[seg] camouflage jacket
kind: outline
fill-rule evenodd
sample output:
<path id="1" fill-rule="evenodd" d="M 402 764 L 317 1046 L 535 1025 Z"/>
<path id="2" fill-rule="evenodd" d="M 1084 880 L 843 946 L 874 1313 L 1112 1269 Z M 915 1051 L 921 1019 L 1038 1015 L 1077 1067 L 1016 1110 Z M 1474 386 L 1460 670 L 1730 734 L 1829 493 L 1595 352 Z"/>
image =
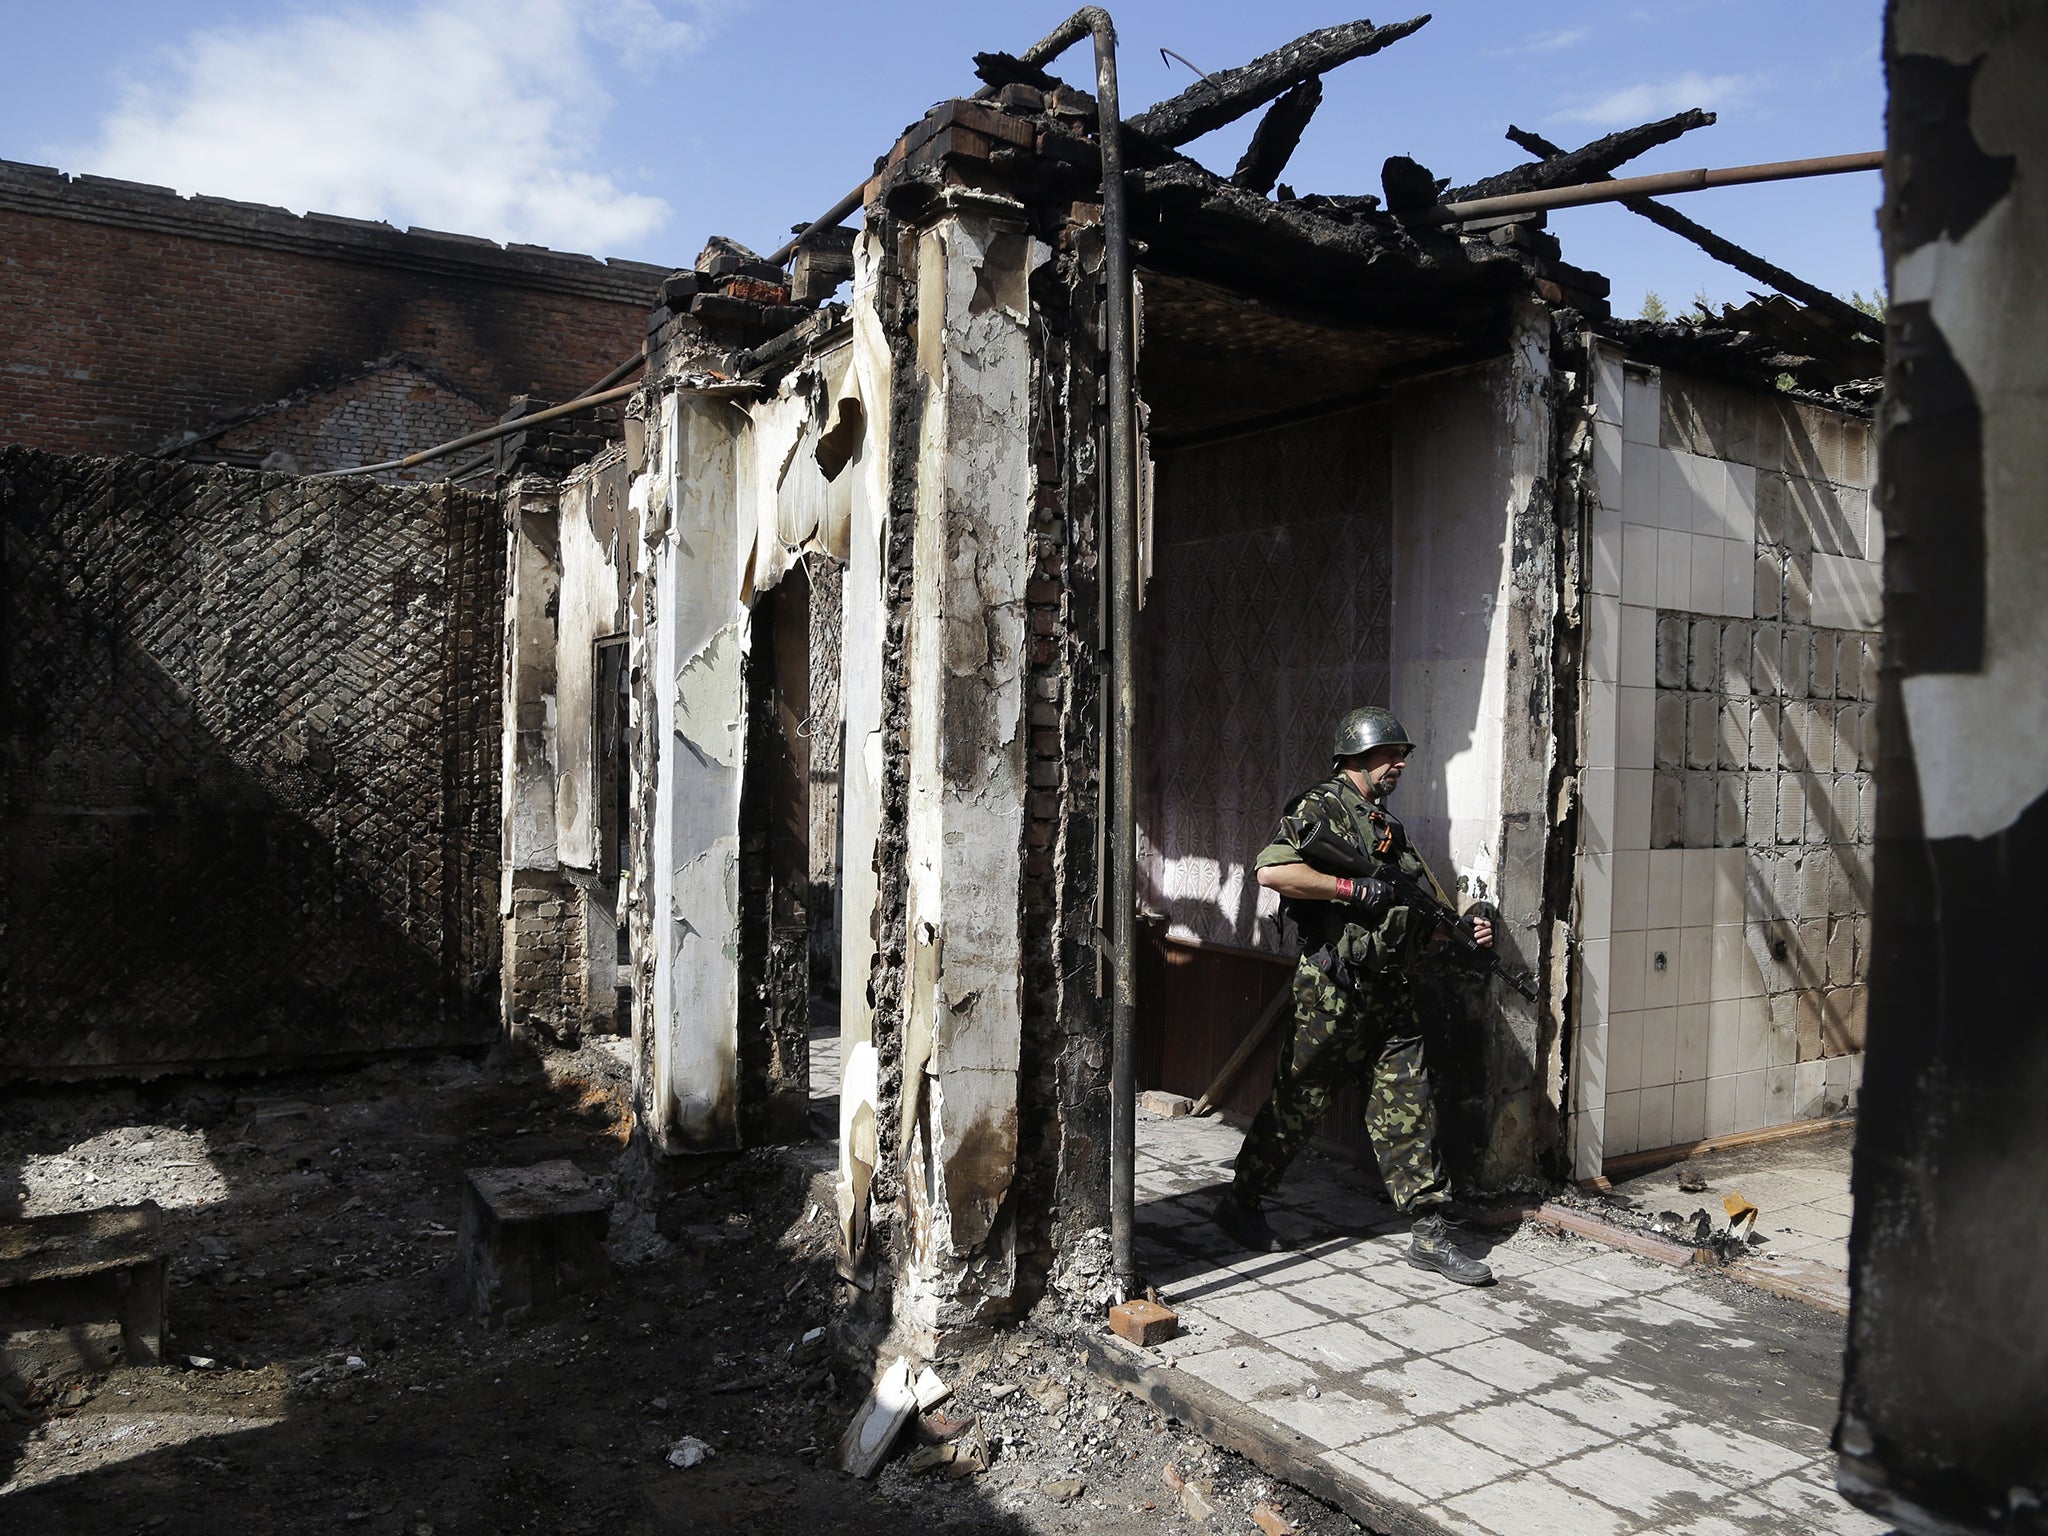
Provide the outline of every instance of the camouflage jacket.
<path id="1" fill-rule="evenodd" d="M 1340 965 L 1358 977 L 1412 976 L 1417 969 L 1428 934 L 1406 906 L 1395 905 L 1368 923 L 1357 907 L 1334 902 L 1282 900 L 1282 912 L 1300 931 L 1304 955 L 1324 970 Z M 1431 882 L 1425 866 L 1408 841 L 1402 824 L 1383 804 L 1366 798 L 1342 772 L 1304 791 L 1287 805 L 1282 815 L 1312 814 L 1325 822 L 1336 837 L 1380 863 L 1392 866 L 1427 888 Z M 1255 869 L 1304 861 L 1282 832 L 1256 855 Z"/>

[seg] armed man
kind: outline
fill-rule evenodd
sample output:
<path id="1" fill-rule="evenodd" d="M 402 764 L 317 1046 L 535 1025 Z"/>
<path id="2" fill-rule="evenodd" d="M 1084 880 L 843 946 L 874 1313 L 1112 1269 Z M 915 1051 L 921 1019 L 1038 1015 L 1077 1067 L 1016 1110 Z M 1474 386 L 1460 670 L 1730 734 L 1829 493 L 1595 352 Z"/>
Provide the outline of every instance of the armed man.
<path id="1" fill-rule="evenodd" d="M 1270 1096 L 1254 1120 L 1237 1158 L 1233 1186 L 1218 1202 L 1213 1216 L 1227 1234 L 1257 1252 L 1281 1247 L 1261 1210 L 1347 1080 L 1369 1078 L 1366 1124 L 1387 1191 L 1397 1210 L 1416 1216 L 1408 1261 L 1466 1286 L 1490 1283 L 1492 1271 L 1454 1246 L 1447 1218 L 1452 1191 L 1437 1145 L 1437 1126 L 1413 981 L 1418 969 L 1463 955 L 1478 968 L 1499 970 L 1489 921 L 1460 922 L 1387 806 L 1414 745 L 1392 712 L 1368 705 L 1344 714 L 1334 737 L 1334 774 L 1287 805 L 1279 835 L 1255 859 L 1259 884 L 1277 892 L 1301 936 L 1302 950 L 1293 978 L 1294 1016 L 1279 1049 Z M 1502 973 L 1516 987 L 1533 992 L 1526 980 Z"/>

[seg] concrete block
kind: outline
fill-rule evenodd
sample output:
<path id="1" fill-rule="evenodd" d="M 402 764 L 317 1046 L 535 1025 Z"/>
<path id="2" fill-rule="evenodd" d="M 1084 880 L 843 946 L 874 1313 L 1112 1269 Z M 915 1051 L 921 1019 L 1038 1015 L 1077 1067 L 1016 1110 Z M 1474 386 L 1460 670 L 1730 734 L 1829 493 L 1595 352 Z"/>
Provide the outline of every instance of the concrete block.
<path id="1" fill-rule="evenodd" d="M 1655 775 L 1652 785 L 1650 845 L 1654 850 L 1682 847 L 1682 776 L 1676 772 L 1660 772 Z"/>
<path id="2" fill-rule="evenodd" d="M 564 1295 L 592 1289 L 609 1277 L 609 1259 L 603 1244 L 608 1229 L 610 1201 L 606 1194 L 569 1161 L 561 1160 L 519 1168 L 481 1169 L 468 1172 L 458 1243 L 470 1308 L 488 1321 L 516 1321 Z"/>
<path id="3" fill-rule="evenodd" d="M 1134 1345 L 1150 1347 L 1170 1340 L 1178 1335 L 1178 1316 L 1172 1309 L 1144 1299 L 1135 1299 L 1110 1307 L 1109 1320 L 1112 1331 Z"/>
<path id="4" fill-rule="evenodd" d="M 1656 694 L 1654 733 L 1654 765 L 1661 769 L 1678 769 L 1685 765 L 1686 696 L 1676 691 L 1661 690 Z"/>
<path id="5" fill-rule="evenodd" d="M 66 1214 L 0 1221 L 0 1388 L 98 1373 L 117 1363 L 154 1364 L 161 1360 L 165 1330 L 166 1263 L 160 1206 L 150 1200 L 137 1205 Z"/>
<path id="6" fill-rule="evenodd" d="M 1186 1116 L 1192 1111 L 1193 1101 L 1186 1096 L 1158 1090 L 1146 1090 L 1139 1094 L 1138 1103 L 1140 1108 L 1153 1115 L 1168 1118 Z"/>
<path id="7" fill-rule="evenodd" d="M 1698 693 L 1687 697 L 1686 758 L 1684 766 L 1698 770 L 1715 769 L 1719 756 L 1720 700 L 1712 694 Z"/>

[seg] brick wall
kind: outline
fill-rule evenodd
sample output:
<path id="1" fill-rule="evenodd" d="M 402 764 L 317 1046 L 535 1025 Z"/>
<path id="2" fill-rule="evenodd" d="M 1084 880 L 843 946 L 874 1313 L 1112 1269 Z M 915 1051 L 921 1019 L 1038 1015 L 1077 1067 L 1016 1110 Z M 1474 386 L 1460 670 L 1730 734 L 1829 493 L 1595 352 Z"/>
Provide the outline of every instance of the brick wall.
<path id="1" fill-rule="evenodd" d="M 0 601 L 4 601 L 5 815 L 0 822 L 1 1078 L 229 1065 L 484 1041 L 493 1031 L 497 935 L 498 678 L 505 536 L 496 500 L 451 488 L 320 482 L 139 459 L 85 459 L 0 447 Z"/>
<path id="2" fill-rule="evenodd" d="M 455 390 L 412 359 L 388 359 L 367 372 L 242 421 L 182 457 L 198 462 L 211 460 L 290 473 L 308 473 L 387 461 L 492 426 L 499 413 Z M 408 470 L 381 472 L 383 480 L 413 482 L 439 479 L 478 450 L 422 464 Z"/>
<path id="3" fill-rule="evenodd" d="M 458 390 L 497 411 L 518 392 L 566 400 L 640 348 L 647 310 L 658 301 L 662 269 L 350 220 L 269 209 L 0 162 L 0 441 L 77 453 L 152 452 L 185 433 L 202 433 L 228 415 L 359 374 L 368 361 L 401 352 L 426 360 Z"/>

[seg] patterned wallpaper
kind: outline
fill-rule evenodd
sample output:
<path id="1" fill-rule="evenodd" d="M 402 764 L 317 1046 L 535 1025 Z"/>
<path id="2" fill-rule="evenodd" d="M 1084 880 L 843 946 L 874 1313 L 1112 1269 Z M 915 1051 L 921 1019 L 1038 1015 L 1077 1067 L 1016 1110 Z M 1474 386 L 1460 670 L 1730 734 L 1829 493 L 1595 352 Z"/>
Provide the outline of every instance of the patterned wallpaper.
<path id="1" fill-rule="evenodd" d="M 1384 418 L 1366 408 L 1163 455 L 1156 470 L 1153 567 L 1141 618 L 1144 676 L 1139 717 L 1140 885 L 1144 906 L 1169 917 L 1169 936 L 1274 951 L 1288 947 L 1250 875 L 1250 861 L 1271 836 L 1286 800 L 1327 773 L 1329 733 L 1345 708 L 1387 698 L 1391 583 L 1391 443 Z"/>

